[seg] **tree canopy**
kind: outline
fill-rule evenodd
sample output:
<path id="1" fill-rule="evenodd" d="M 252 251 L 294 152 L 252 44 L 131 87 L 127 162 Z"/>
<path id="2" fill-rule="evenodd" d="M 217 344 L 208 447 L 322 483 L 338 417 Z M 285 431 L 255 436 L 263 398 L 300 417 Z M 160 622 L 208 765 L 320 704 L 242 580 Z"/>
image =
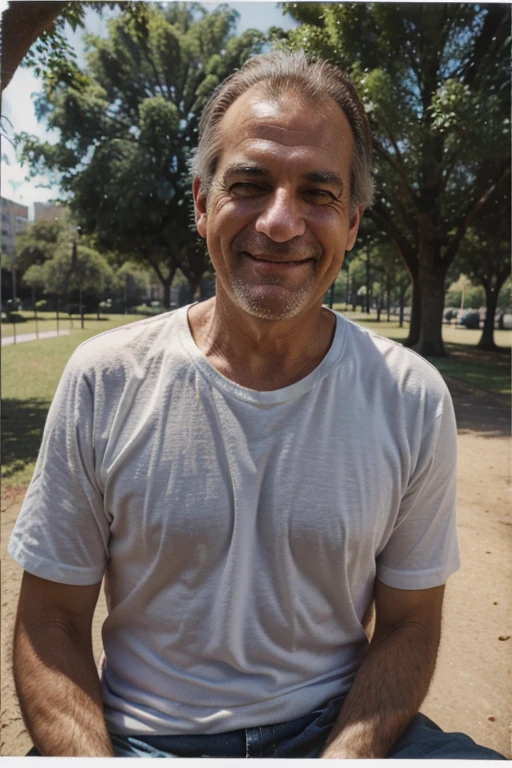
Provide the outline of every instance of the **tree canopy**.
<path id="1" fill-rule="evenodd" d="M 37 106 L 39 117 L 60 134 L 57 144 L 43 143 L 24 134 L 18 137 L 23 157 L 34 170 L 53 169 L 84 232 L 93 233 L 98 247 L 150 264 L 164 287 L 164 305 L 169 306 L 170 286 L 177 267 L 196 285 L 209 264 L 205 250 L 198 240 L 190 218 L 190 187 L 189 164 L 197 139 L 198 122 L 203 108 L 214 88 L 249 56 L 261 49 L 263 34 L 252 29 L 237 37 L 233 36 L 238 14 L 226 6 L 218 6 L 209 14 L 202 6 L 174 3 L 167 6 L 148 5 L 143 20 L 126 13 L 108 22 L 108 39 L 87 36 L 89 51 L 85 70 L 68 61 L 47 80 Z"/>
<path id="2" fill-rule="evenodd" d="M 22 275 L 29 268 L 34 265 L 41 265 L 54 255 L 56 246 L 63 228 L 62 222 L 58 221 L 53 221 L 41 220 L 30 224 L 25 231 L 17 235 L 16 242 L 16 269 Z"/>
<path id="3" fill-rule="evenodd" d="M 18 237 L 16 259 L 23 284 L 35 290 L 64 297 L 69 297 L 82 291 L 89 299 L 99 300 L 107 288 L 115 286 L 119 279 L 106 257 L 95 249 L 87 238 L 81 238 L 79 229 L 66 217 L 57 221 L 40 221 L 30 224 L 25 232 Z"/>
<path id="4" fill-rule="evenodd" d="M 413 309 L 408 343 L 427 356 L 444 354 L 441 332 L 445 277 L 467 231 L 507 182 L 510 164 L 510 7 L 505 5 L 479 5 L 464 3 L 405 4 L 385 3 L 284 3 L 285 9 L 303 25 L 280 38 L 284 47 L 299 48 L 334 61 L 348 71 L 364 100 L 371 124 L 376 158 L 376 201 L 369 214 L 388 236 L 407 267 L 413 283 Z"/>

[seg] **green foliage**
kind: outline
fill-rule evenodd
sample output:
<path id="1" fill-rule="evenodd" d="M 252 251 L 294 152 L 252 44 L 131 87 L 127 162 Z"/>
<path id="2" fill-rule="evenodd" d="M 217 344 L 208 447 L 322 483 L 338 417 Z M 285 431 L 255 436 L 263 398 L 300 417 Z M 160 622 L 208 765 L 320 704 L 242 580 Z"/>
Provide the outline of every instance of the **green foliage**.
<path id="1" fill-rule="evenodd" d="M 84 292 L 97 297 L 101 296 L 104 292 L 114 281 L 114 273 L 112 268 L 99 252 L 85 245 L 77 244 L 75 256 L 74 249 L 67 244 L 61 244 L 54 257 L 43 266 L 45 283 L 45 288 L 47 292 L 65 296 L 73 292 L 78 292 L 81 287 Z"/>
<path id="2" fill-rule="evenodd" d="M 55 171 L 84 232 L 93 234 L 96 247 L 151 266 L 164 286 L 168 306 L 170 285 L 178 265 L 190 281 L 197 284 L 209 263 L 204 247 L 200 247 L 189 211 L 190 189 L 189 168 L 201 113 L 213 89 L 249 55 L 261 49 L 263 35 L 251 29 L 238 38 L 232 37 L 238 14 L 222 4 L 209 13 L 201 6 L 175 3 L 165 6 L 147 4 L 142 18 L 125 13 L 107 23 L 109 35 L 105 40 L 88 34 L 88 65 L 82 72 L 72 63 L 55 77 L 52 71 L 39 102 L 39 113 L 61 137 L 56 144 L 43 143 L 25 134 L 18 137 L 23 157 L 35 173 L 42 167 Z"/>
<path id="3" fill-rule="evenodd" d="M 464 269 L 473 282 L 482 286 L 488 294 L 492 292 L 498 296 L 504 283 L 510 275 L 511 231 L 510 211 L 511 207 L 511 194 L 509 185 L 505 186 L 493 199 L 482 216 L 476 220 L 468 230 L 460 249 L 457 265 Z"/>
<path id="4" fill-rule="evenodd" d="M 39 291 L 64 296 L 79 290 L 80 286 L 84 292 L 92 296 L 101 296 L 107 287 L 115 285 L 116 279 L 114 271 L 105 256 L 99 253 L 86 239 L 77 243 L 77 230 L 68 219 L 52 222 L 42 221 L 31 224 L 23 235 L 19 237 L 19 250 L 17 258 L 24 273 L 22 279 L 25 285 Z"/>
<path id="5" fill-rule="evenodd" d="M 88 9 L 94 10 L 101 14 L 106 10 L 121 8 L 132 16 L 136 23 L 141 23 L 144 17 L 145 11 L 143 3 L 126 0 L 119 2 L 111 2 L 107 0 L 80 2 L 74 0 L 65 4 L 63 8 L 55 18 L 53 23 L 48 29 L 44 30 L 28 51 L 21 62 L 21 66 L 34 69 L 34 74 L 38 77 L 42 75 L 52 78 L 58 77 L 60 72 L 71 62 L 76 64 L 76 54 L 67 37 L 66 29 L 67 25 L 74 31 L 78 28 L 84 28 L 85 14 Z"/>
<path id="6" fill-rule="evenodd" d="M 53 256 L 59 238 L 68 225 L 63 220 L 53 221 L 42 220 L 29 224 L 26 230 L 17 236 L 16 241 L 16 266 L 21 275 L 33 265 L 40 265 Z"/>
<path id="7" fill-rule="evenodd" d="M 415 283 L 415 296 L 423 296 L 416 308 L 417 327 L 411 329 L 410 343 L 420 340 L 420 349 L 442 352 L 441 327 L 442 304 L 434 299 L 442 292 L 445 276 L 467 231 L 507 182 L 507 172 L 510 162 L 510 73 L 510 8 L 504 5 L 369 3 L 285 3 L 286 10 L 303 24 L 278 43 L 291 49 L 303 48 L 312 55 L 328 58 L 347 70 L 362 96 L 371 124 L 376 160 L 376 202 L 369 214 L 391 241 Z"/>
<path id="8" fill-rule="evenodd" d="M 44 289 L 46 281 L 45 276 L 45 271 L 42 264 L 32 264 L 26 271 L 23 278 L 23 281 L 28 287 L 36 289 Z"/>
<path id="9" fill-rule="evenodd" d="M 504 283 L 500 292 L 499 297 L 499 307 L 503 309 L 508 309 L 508 311 L 512 311 L 512 277 L 509 276 Z"/>
<path id="10" fill-rule="evenodd" d="M 445 305 L 453 307 L 464 307 L 465 309 L 474 308 L 476 309 L 485 305 L 485 292 L 481 286 L 474 286 L 469 278 L 465 275 L 461 274 L 458 279 L 450 285 L 447 291 L 445 299 Z"/>

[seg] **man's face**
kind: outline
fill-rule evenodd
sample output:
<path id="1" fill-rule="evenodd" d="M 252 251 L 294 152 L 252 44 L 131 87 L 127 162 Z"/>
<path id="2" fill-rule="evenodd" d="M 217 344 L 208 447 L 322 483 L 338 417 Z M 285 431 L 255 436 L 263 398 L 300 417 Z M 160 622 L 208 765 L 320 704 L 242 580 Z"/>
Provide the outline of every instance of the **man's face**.
<path id="1" fill-rule="evenodd" d="M 316 103 L 303 102 L 293 90 L 275 101 L 266 96 L 260 86 L 254 86 L 234 102 L 223 117 L 220 128 L 222 150 L 207 202 L 199 191 L 199 179 L 194 179 L 194 195 L 198 233 L 205 239 L 217 276 L 217 298 L 234 304 L 254 316 L 271 320 L 289 319 L 315 305 L 321 305 L 324 294 L 337 275 L 342 265 L 345 251 L 351 249 L 355 241 L 363 209 L 350 210 L 350 183 L 353 142 L 352 132 L 346 117 L 334 101 L 328 98 Z"/>

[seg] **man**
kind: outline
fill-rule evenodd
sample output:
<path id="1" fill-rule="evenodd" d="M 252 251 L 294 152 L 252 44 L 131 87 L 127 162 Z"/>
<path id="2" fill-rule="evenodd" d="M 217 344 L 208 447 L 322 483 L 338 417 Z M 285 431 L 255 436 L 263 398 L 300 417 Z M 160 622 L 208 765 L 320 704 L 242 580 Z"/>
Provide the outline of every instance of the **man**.
<path id="1" fill-rule="evenodd" d="M 15 677 L 22 710 L 34 743 L 43 755 L 338 757 L 500 757 L 459 734 L 449 736 L 417 714 L 433 673 L 439 640 L 443 584 L 458 564 L 454 511 L 456 433 L 451 401 L 442 379 L 427 362 L 397 345 L 361 329 L 322 307 L 322 299 L 355 241 L 363 210 L 371 202 L 370 135 L 362 103 L 342 72 L 324 62 L 310 63 L 301 55 L 269 54 L 252 59 L 215 93 L 203 114 L 193 187 L 197 230 L 206 241 L 217 276 L 216 298 L 98 336 L 79 347 L 68 365 L 51 408 L 36 471 L 9 548 L 25 570 L 15 640 Z M 91 650 L 91 620 L 104 574 L 109 613 L 103 629 L 105 657 L 99 682 Z M 370 644 L 367 633 L 373 603 L 376 623 Z"/>

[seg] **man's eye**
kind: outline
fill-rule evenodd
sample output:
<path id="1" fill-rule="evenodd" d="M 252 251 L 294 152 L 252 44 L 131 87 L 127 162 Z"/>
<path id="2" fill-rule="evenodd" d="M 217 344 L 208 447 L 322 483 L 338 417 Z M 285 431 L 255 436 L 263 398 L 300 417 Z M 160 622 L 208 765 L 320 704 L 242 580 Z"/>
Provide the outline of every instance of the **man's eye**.
<path id="1" fill-rule="evenodd" d="M 326 190 L 318 189 L 308 189 L 303 192 L 304 198 L 308 201 L 318 205 L 324 205 L 332 202 L 336 199 L 334 195 L 330 192 Z"/>
<path id="2" fill-rule="evenodd" d="M 251 182 L 238 182 L 230 186 L 230 192 L 238 197 L 245 197 L 243 198 L 255 197 L 264 192 L 263 188 L 259 185 Z"/>

